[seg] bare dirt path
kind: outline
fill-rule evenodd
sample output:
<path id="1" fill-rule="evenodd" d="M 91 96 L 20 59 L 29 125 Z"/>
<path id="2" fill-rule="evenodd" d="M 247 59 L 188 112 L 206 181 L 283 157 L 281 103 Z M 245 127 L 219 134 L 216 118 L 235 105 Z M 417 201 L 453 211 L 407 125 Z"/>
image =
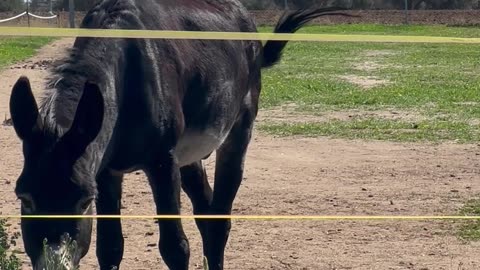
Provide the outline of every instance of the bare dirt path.
<path id="1" fill-rule="evenodd" d="M 277 138 L 262 135 L 256 132 L 247 159 L 245 179 L 236 200 L 234 214 L 309 215 L 429 215 L 454 214 L 465 201 L 480 193 L 480 147 L 476 145 L 458 145 L 452 144 L 432 145 L 336 140 L 331 139 Z M 480 243 L 461 243 L 454 234 L 458 224 L 453 222 L 399 221 L 235 221 L 226 253 L 226 269 L 446 269 L 480 269 Z M 123 269 L 166 269 L 156 248 L 158 236 L 157 228 L 152 220 L 124 220 L 126 243 Z M 11 126 L 0 126 L 0 213 L 5 214 L 19 214 L 19 204 L 12 192 L 22 165 L 21 146 Z M 11 87 L 21 74 L 29 75 L 37 98 L 46 72 L 43 65 L 62 54 L 63 49 L 71 45 L 72 39 L 63 39 L 43 48 L 36 57 L 1 72 L 0 97 L 0 116 L 7 115 Z M 151 194 L 145 177 L 141 172 L 127 175 L 124 184 L 124 214 L 142 215 L 155 213 Z M 184 225 L 192 247 L 191 269 L 201 269 L 201 246 L 199 234 L 192 220 L 185 220 Z M 95 242 L 82 265 L 82 269 L 96 269 Z M 184 213 L 192 213 L 189 201 L 182 195 Z M 213 175 L 213 159 L 206 161 L 210 179 Z M 19 231 L 18 220 L 11 220 L 9 230 Z M 22 255 L 27 270 L 29 261 Z M 20 240 L 18 248 L 22 248 Z"/>

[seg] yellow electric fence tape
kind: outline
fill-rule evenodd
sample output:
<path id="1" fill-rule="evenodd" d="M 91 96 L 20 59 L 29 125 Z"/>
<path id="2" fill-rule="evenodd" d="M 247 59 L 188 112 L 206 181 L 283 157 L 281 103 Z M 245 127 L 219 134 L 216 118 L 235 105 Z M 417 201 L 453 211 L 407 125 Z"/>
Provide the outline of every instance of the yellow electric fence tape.
<path id="1" fill-rule="evenodd" d="M 0 27 L 0 36 L 38 36 L 61 37 L 89 37 L 112 38 L 139 38 L 162 39 L 191 39 L 214 40 L 257 40 L 264 41 L 268 40 L 287 41 L 306 41 L 329 42 L 370 42 L 393 43 L 452 43 L 475 44 L 480 44 L 480 38 L 441 37 L 427 36 L 404 36 L 382 35 L 351 35 L 329 34 L 284 34 L 262 33 L 230 32 L 206 32 L 184 31 L 135 30 L 111 29 L 98 29 L 44 28 L 10 27 Z"/>
<path id="2" fill-rule="evenodd" d="M 331 220 L 372 220 L 370 221 L 379 220 L 457 220 L 480 220 L 480 216 L 297 216 L 293 215 L 289 216 L 263 215 L 33 215 L 29 216 L 13 215 L 2 215 L 1 218 L 14 219 L 26 218 L 27 219 L 221 219 L 244 220 L 305 220 L 318 221 L 322 220 L 326 221 Z"/>

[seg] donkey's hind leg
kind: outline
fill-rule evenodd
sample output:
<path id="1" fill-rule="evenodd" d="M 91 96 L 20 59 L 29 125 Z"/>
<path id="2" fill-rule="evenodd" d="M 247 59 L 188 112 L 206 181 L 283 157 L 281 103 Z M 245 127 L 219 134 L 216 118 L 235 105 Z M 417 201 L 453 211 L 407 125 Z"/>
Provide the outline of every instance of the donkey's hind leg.
<path id="1" fill-rule="evenodd" d="M 124 248 L 124 240 L 122 232 L 121 219 L 99 219 L 97 222 L 97 247 L 96 252 L 99 262 L 101 270 L 109 270 L 116 266 L 118 270 L 123 256 Z M 97 213 L 100 215 L 120 215 L 121 202 L 122 184 L 123 174 L 114 172 L 108 169 L 100 173 L 97 180 L 98 196 L 96 203 Z"/>
<path id="2" fill-rule="evenodd" d="M 209 212 L 214 215 L 230 215 L 234 200 L 243 178 L 244 162 L 247 150 L 251 137 L 254 115 L 249 111 L 244 113 L 234 126 L 226 140 L 223 144 L 217 151 L 214 190 L 213 197 Z M 217 220 L 210 220 L 208 226 L 207 257 L 210 270 L 219 270 L 223 269 L 224 253 L 225 247 L 230 233 L 231 223 L 230 219 L 221 219 Z"/>
<path id="3" fill-rule="evenodd" d="M 181 179 L 179 167 L 174 156 L 170 154 L 163 158 L 160 164 L 148 167 L 145 171 L 148 177 L 153 193 L 158 215 L 180 215 L 180 199 Z M 182 224 L 180 219 L 158 220 L 160 232 L 159 247 L 160 254 L 170 270 L 187 270 L 189 265 L 189 258 L 190 254 L 188 241 L 183 230 Z"/>
<path id="4" fill-rule="evenodd" d="M 209 184 L 206 172 L 201 161 L 185 166 L 181 168 L 182 184 L 183 189 L 188 196 L 192 202 L 194 214 L 197 215 L 201 215 L 208 214 L 209 209 L 212 198 L 212 190 Z M 203 242 L 203 250 L 206 256 L 206 252 L 207 230 L 207 221 L 200 219 L 195 219 L 196 223 L 199 230 L 201 234 Z"/>

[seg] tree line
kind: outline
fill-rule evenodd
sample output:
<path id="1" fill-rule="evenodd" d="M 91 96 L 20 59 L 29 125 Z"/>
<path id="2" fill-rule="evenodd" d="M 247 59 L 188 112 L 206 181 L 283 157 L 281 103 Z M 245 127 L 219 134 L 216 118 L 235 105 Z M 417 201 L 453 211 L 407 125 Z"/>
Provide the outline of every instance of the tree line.
<path id="1" fill-rule="evenodd" d="M 280 9 L 284 9 L 286 3 L 289 9 L 293 9 L 324 6 L 340 6 L 352 9 L 380 10 L 405 9 L 405 0 L 240 0 L 248 8 L 254 10 Z M 480 0 L 407 0 L 407 6 L 409 10 L 419 10 L 462 9 L 480 9 Z"/>

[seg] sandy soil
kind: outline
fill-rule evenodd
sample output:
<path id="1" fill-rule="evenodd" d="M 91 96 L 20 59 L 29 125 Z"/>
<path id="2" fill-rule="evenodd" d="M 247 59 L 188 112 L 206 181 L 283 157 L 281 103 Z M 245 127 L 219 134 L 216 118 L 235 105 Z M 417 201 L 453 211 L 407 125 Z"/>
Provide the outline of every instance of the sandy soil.
<path id="1" fill-rule="evenodd" d="M 476 145 L 462 145 L 448 144 L 434 145 L 336 140 L 324 138 L 315 139 L 297 138 L 276 138 L 262 135 L 256 132 L 247 159 L 245 179 L 235 203 L 234 214 L 311 215 L 434 215 L 453 214 L 467 200 L 480 193 L 480 147 Z M 235 221 L 226 253 L 226 269 L 443 269 L 480 269 L 480 243 L 462 243 L 454 235 L 459 224 L 449 221 L 327 221 Z M 158 234 L 156 225 L 151 220 L 124 220 L 126 247 L 122 269 L 166 269 L 156 248 Z M 0 168 L 0 213 L 5 214 L 19 214 L 19 204 L 12 192 L 22 165 L 21 146 L 11 126 L 0 126 L 1 159 Z M 0 97 L 0 116 L 7 115 L 9 94 L 13 84 L 21 74 L 29 75 L 38 97 L 46 73 L 45 65 L 60 54 L 60 50 L 71 45 L 72 40 L 66 38 L 46 47 L 35 57 L 1 72 Z M 124 214 L 155 214 L 151 193 L 143 173 L 134 173 L 127 176 L 124 183 Z M 201 269 L 201 245 L 198 231 L 191 220 L 185 220 L 184 225 L 192 247 L 191 269 Z M 83 262 L 82 269 L 97 269 L 93 242 L 91 250 Z M 192 213 L 189 201 L 182 195 L 184 213 Z M 10 220 L 10 231 L 19 231 L 18 220 Z M 213 158 L 206 161 L 210 178 L 213 174 Z M 27 270 L 29 261 L 22 255 Z M 21 249 L 23 244 L 19 241 L 17 248 Z"/>

